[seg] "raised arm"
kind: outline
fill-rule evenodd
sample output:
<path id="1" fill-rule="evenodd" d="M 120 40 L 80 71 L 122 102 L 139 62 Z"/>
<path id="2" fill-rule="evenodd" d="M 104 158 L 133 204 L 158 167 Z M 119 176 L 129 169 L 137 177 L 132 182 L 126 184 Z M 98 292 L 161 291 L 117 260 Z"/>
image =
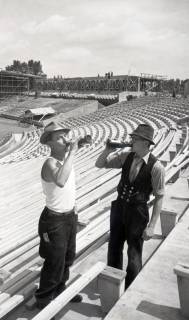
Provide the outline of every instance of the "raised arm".
<path id="1" fill-rule="evenodd" d="M 97 159 L 95 165 L 96 167 L 101 168 L 118 168 L 116 169 L 122 168 L 122 166 L 125 160 L 128 153 L 123 150 L 110 148 L 106 146 L 106 147 Z"/>
<path id="2" fill-rule="evenodd" d="M 65 187 L 64 186 L 67 181 L 72 169 L 74 157 L 78 147 L 78 144 L 76 140 L 75 142 L 71 143 L 70 146 L 67 157 L 64 161 L 63 165 L 57 165 L 57 161 L 56 161 L 52 158 L 47 159 L 47 160 L 44 164 L 42 170 L 42 177 L 45 181 L 50 182 L 54 182 L 57 186 L 61 187 Z"/>

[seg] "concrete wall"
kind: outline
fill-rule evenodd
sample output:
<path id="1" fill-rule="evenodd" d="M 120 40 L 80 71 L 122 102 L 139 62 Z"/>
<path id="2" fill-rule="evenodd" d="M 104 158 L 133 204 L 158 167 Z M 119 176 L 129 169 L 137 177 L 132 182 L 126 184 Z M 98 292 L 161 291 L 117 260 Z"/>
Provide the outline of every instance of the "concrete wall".
<path id="1" fill-rule="evenodd" d="M 123 101 L 127 101 L 127 96 L 131 95 L 135 98 L 137 98 L 145 96 L 145 92 L 143 91 L 122 91 L 124 92 L 120 92 L 119 95 L 119 102 Z M 148 91 L 147 94 L 149 96 L 155 96 L 159 93 L 157 92 Z"/>
<path id="2" fill-rule="evenodd" d="M 120 92 L 119 95 L 119 102 L 123 101 L 127 101 L 127 96 L 129 95 L 133 95 L 131 96 L 137 97 L 144 96 L 144 92 L 140 91 L 122 91 L 124 92 Z"/>
<path id="3" fill-rule="evenodd" d="M 83 105 L 81 105 L 81 106 L 66 112 L 67 113 L 62 113 L 62 116 L 65 118 L 73 117 L 77 117 L 81 115 L 89 114 L 98 110 L 98 101 L 90 101 L 90 102 Z"/>

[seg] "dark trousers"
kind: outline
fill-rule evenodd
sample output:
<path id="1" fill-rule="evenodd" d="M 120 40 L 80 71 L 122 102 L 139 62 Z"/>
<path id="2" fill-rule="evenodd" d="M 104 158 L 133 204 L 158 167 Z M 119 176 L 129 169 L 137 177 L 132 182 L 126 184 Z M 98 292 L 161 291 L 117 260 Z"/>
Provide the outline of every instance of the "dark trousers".
<path id="1" fill-rule="evenodd" d="M 110 219 L 110 237 L 108 247 L 108 265 L 119 269 L 123 269 L 123 250 L 125 241 L 127 241 L 128 247 L 127 253 L 128 257 L 128 262 L 126 270 L 125 289 L 127 289 L 132 282 L 140 271 L 142 267 L 142 257 L 143 241 L 142 234 L 148 222 L 149 218 L 148 209 L 146 204 L 138 205 L 130 205 L 125 202 L 120 201 L 116 200 L 112 204 Z"/>
<path id="2" fill-rule="evenodd" d="M 77 216 L 74 211 L 68 214 L 57 215 L 53 214 L 45 207 L 41 215 L 39 222 L 39 231 L 40 241 L 39 252 L 40 256 L 44 258 L 44 263 L 41 272 L 39 289 L 35 292 L 36 300 L 42 303 L 47 304 L 55 297 L 65 289 L 65 284 L 69 277 L 69 268 L 73 263 L 75 257 L 76 247 Z"/>

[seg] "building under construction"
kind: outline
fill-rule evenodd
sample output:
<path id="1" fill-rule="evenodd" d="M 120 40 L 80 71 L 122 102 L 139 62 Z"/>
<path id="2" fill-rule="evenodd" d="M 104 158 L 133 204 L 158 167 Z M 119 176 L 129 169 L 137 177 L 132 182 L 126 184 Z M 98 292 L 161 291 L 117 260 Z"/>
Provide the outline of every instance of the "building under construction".
<path id="1" fill-rule="evenodd" d="M 127 75 L 115 75 L 108 73 L 104 76 L 106 77 L 101 76 L 95 77 L 85 77 L 69 78 L 65 78 L 47 79 L 43 84 L 43 90 L 71 91 L 80 92 L 84 92 L 113 93 L 111 94 L 118 93 L 124 91 L 130 91 L 134 92 L 141 91 L 151 91 L 158 92 L 162 91 L 163 82 L 166 80 L 166 77 L 158 75 L 144 74 L 144 73 L 139 76 Z"/>
<path id="2" fill-rule="evenodd" d="M 25 74 L 20 72 L 10 71 L 0 70 L 0 99 L 3 99 L 9 96 L 15 95 L 19 95 L 28 94 L 31 89 L 34 90 L 38 87 L 38 82 L 43 77 L 30 74 Z"/>

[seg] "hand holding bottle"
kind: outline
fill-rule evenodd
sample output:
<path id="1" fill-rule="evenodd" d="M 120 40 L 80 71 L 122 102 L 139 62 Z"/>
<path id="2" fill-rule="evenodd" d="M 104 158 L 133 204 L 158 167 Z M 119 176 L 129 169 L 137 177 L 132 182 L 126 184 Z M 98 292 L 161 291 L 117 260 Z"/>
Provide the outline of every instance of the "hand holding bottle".
<path id="1" fill-rule="evenodd" d="M 106 147 L 110 149 L 110 148 L 112 149 L 119 148 L 132 147 L 132 146 L 131 142 L 114 140 L 110 140 L 109 137 L 106 142 Z"/>

